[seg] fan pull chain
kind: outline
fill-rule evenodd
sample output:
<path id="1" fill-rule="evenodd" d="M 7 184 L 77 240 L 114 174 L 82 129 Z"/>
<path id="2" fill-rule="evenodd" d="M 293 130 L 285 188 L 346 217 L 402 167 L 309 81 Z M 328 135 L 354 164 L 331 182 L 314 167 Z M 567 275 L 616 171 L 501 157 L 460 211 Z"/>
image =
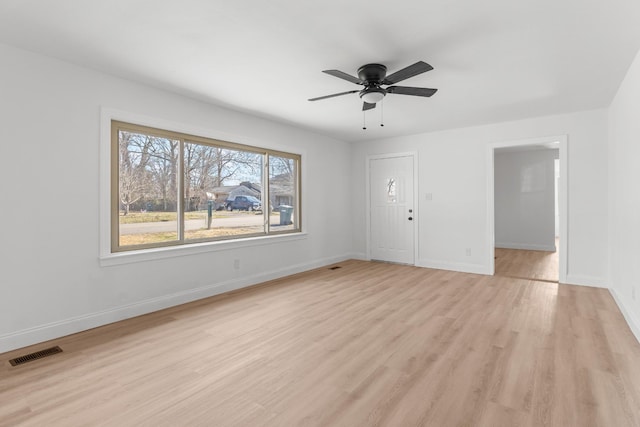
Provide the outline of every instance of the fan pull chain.
<path id="1" fill-rule="evenodd" d="M 367 129 L 366 126 L 366 118 L 365 114 L 366 114 L 364 110 L 363 111 L 363 128 L 361 129 L 365 130 Z"/>
<path id="2" fill-rule="evenodd" d="M 384 127 L 384 99 L 380 102 L 381 120 L 380 126 L 383 127 Z"/>

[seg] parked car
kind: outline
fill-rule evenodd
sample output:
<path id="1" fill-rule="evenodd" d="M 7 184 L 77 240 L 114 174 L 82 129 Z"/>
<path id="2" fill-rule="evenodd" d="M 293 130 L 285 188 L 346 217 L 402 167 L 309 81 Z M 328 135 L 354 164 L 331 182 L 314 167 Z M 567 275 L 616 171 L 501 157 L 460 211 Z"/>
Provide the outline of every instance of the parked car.
<path id="1" fill-rule="evenodd" d="M 225 204 L 225 208 L 229 211 L 236 210 L 242 210 L 253 211 L 262 210 L 262 206 L 260 200 L 252 196 L 236 196 L 232 198 L 228 198 Z"/>

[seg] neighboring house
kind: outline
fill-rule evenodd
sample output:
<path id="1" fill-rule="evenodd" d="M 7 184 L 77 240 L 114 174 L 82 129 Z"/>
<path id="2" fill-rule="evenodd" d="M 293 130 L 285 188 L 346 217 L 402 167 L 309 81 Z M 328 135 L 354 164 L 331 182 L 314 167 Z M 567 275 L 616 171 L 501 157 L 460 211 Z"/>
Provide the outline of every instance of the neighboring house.
<path id="1" fill-rule="evenodd" d="M 243 182 L 238 185 L 232 186 L 222 186 L 213 188 L 207 195 L 208 199 L 215 201 L 216 207 L 223 206 L 228 198 L 243 195 L 253 196 L 262 201 L 262 189 L 260 184 L 247 182 Z M 294 206 L 294 193 L 295 189 L 290 174 L 284 174 L 275 176 L 270 179 L 270 192 L 269 196 L 271 204 L 274 208 L 284 205 Z"/>
<path id="2" fill-rule="evenodd" d="M 275 207 L 285 205 L 294 206 L 294 183 L 290 174 L 280 174 L 270 178 L 270 193 L 269 195 L 271 203 Z"/>
<path id="3" fill-rule="evenodd" d="M 261 187 L 259 184 L 247 182 L 243 182 L 238 185 L 232 186 L 225 186 L 215 187 L 209 192 L 207 192 L 207 198 L 210 200 L 214 200 L 216 207 L 224 206 L 226 200 L 230 197 L 234 197 L 242 195 L 255 197 L 261 201 Z"/>
<path id="4" fill-rule="evenodd" d="M 253 183 L 247 182 L 243 182 L 239 184 L 241 185 L 236 186 L 229 192 L 229 196 L 248 195 L 253 196 L 261 200 L 261 193 L 262 189 L 260 184 Z"/>

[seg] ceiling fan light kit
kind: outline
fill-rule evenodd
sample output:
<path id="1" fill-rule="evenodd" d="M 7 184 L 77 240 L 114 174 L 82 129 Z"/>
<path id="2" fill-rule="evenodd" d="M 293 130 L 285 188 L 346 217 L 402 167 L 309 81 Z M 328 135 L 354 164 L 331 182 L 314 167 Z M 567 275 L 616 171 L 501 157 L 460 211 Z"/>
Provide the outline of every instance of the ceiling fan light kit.
<path id="1" fill-rule="evenodd" d="M 328 95 L 309 99 L 309 101 L 315 101 L 349 94 L 358 93 L 363 102 L 362 112 L 375 108 L 377 103 L 383 100 L 387 94 L 395 94 L 425 97 L 429 97 L 436 93 L 438 89 L 398 86 L 392 86 L 399 82 L 423 73 L 432 70 L 432 66 L 423 61 L 419 61 L 414 64 L 404 68 L 388 76 L 386 75 L 387 67 L 381 64 L 368 64 L 361 66 L 358 70 L 358 78 L 338 70 L 323 70 L 324 73 L 346 80 L 352 83 L 364 86 L 363 90 L 355 90 Z M 367 129 L 364 125 L 362 129 Z M 389 86 L 384 88 L 381 86 Z"/>
<path id="2" fill-rule="evenodd" d="M 383 99 L 387 92 L 379 88 L 372 88 L 368 90 L 367 89 L 360 91 L 360 98 L 366 103 L 375 104 Z"/>

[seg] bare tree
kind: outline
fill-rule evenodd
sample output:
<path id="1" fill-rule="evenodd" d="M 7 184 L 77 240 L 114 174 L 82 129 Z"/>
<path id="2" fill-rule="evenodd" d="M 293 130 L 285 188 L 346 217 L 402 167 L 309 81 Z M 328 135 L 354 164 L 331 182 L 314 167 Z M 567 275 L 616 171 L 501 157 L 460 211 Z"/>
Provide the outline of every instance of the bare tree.
<path id="1" fill-rule="evenodd" d="M 216 147 L 215 163 L 213 172 L 214 186 L 224 185 L 225 181 L 236 177 L 241 174 L 247 174 L 254 175 L 259 171 L 261 163 L 261 155 L 254 153 L 243 151 L 234 150 Z"/>
<path id="2" fill-rule="evenodd" d="M 207 200 L 207 190 L 224 185 L 225 181 L 249 174 L 255 175 L 256 170 L 259 170 L 261 162 L 261 155 L 249 152 L 192 143 L 185 143 L 184 156 L 185 207 L 187 211 L 200 208 L 203 201 Z"/>
<path id="3" fill-rule="evenodd" d="M 150 176 L 146 168 L 149 161 L 149 149 L 152 142 L 150 137 L 143 135 L 121 131 L 119 141 L 119 199 L 124 211 L 124 216 L 129 213 L 131 205 L 138 201 L 144 197 L 151 181 Z"/>
<path id="4" fill-rule="evenodd" d="M 160 200 L 163 205 L 164 210 L 170 210 L 170 203 L 174 210 L 177 199 L 177 180 L 179 141 L 150 135 L 121 131 L 119 137 L 119 154 L 120 158 L 119 167 L 119 199 L 126 216 L 128 214 L 132 205 L 142 200 Z"/>
<path id="5" fill-rule="evenodd" d="M 175 140 L 165 140 L 165 143 L 156 144 L 155 151 L 151 165 L 151 168 L 154 179 L 154 183 L 158 193 L 158 198 L 161 202 L 163 211 L 175 210 L 177 205 L 177 184 L 176 180 L 177 176 L 178 160 L 179 141 Z"/>
<path id="6" fill-rule="evenodd" d="M 274 177 L 280 175 L 285 175 L 291 177 L 294 175 L 295 161 L 291 158 L 282 157 L 278 156 L 269 156 L 269 166 L 271 171 L 270 176 Z"/>
<path id="7" fill-rule="evenodd" d="M 134 204 L 152 200 L 161 204 L 163 211 L 174 210 L 178 202 L 177 175 L 179 164 L 180 141 L 132 132 L 121 131 L 119 137 L 119 201 L 126 216 Z M 207 200 L 207 192 L 213 188 L 224 185 L 225 181 L 250 176 L 255 177 L 262 164 L 262 156 L 259 154 L 196 143 L 185 142 L 183 148 L 183 174 L 185 210 L 189 211 L 201 208 L 202 203 Z"/>

